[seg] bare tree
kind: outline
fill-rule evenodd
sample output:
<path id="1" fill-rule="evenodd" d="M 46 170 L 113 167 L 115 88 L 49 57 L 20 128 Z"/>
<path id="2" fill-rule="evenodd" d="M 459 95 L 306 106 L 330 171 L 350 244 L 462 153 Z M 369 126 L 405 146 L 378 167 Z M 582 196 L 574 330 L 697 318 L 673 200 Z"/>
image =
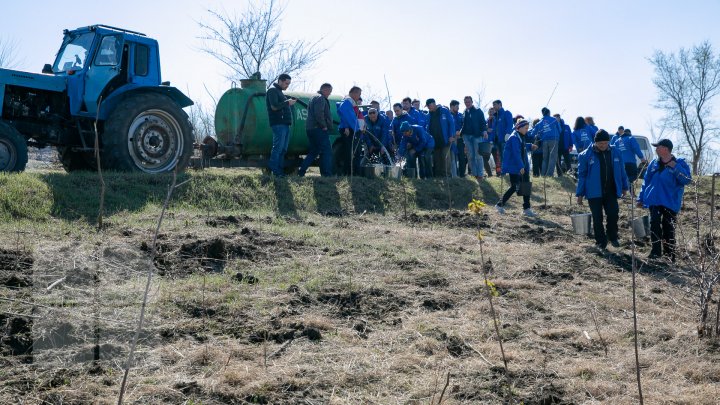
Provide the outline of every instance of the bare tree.
<path id="1" fill-rule="evenodd" d="M 693 175 L 700 173 L 710 145 L 717 140 L 720 131 L 712 126 L 713 122 L 711 116 L 713 98 L 720 93 L 720 55 L 716 55 L 710 43 L 706 41 L 689 49 L 681 48 L 677 54 L 657 51 L 648 60 L 654 66 L 656 75 L 653 81 L 659 93 L 657 107 L 666 112 L 665 122 L 669 129 L 675 130 L 683 135 L 682 141 L 691 150 Z"/>
<path id="2" fill-rule="evenodd" d="M 320 44 L 322 38 L 314 43 L 299 39 L 288 41 L 281 39 L 281 29 L 282 17 L 285 10 L 285 6 L 276 4 L 275 0 L 259 3 L 250 1 L 246 10 L 239 14 L 230 14 L 226 12 L 208 11 L 215 20 L 214 24 L 198 23 L 204 32 L 201 38 L 206 41 L 202 50 L 229 67 L 231 71 L 227 77 L 232 80 L 248 78 L 258 72 L 267 79 L 269 84 L 275 81 L 281 73 L 298 74 L 310 68 L 326 50 Z"/>
<path id="3" fill-rule="evenodd" d="M 0 38 L 0 68 L 12 68 L 16 67 L 18 62 L 16 53 L 17 49 L 17 43 L 13 41 L 6 39 Z"/>

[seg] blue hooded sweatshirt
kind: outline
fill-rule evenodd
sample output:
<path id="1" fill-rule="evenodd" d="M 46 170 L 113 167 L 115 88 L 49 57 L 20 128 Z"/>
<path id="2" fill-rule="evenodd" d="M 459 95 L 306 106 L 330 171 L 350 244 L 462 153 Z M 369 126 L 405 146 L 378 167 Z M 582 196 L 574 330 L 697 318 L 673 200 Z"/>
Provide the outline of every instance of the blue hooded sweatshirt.
<path id="1" fill-rule="evenodd" d="M 378 114 L 376 121 L 373 123 L 367 116 L 365 119 L 365 128 L 377 138 L 387 150 L 392 150 L 393 140 L 389 132 L 389 127 L 388 120 L 383 118 Z M 377 145 L 373 138 L 364 133 L 361 137 L 362 140 L 368 147 Z"/>
<path id="2" fill-rule="evenodd" d="M 677 159 L 673 158 L 676 162 L 675 169 L 668 166 L 661 165 L 660 160 L 657 158 L 650 163 L 646 171 L 642 187 L 638 196 L 637 201 L 642 203 L 644 207 L 659 206 L 663 206 L 677 213 L 681 207 L 684 191 L 684 186 L 690 183 L 692 180 L 690 169 L 685 160 L 681 158 Z"/>
<path id="3" fill-rule="evenodd" d="M 402 140 L 402 135 L 400 132 L 400 125 L 404 122 L 408 122 L 408 124 L 413 125 L 415 124 L 413 120 L 408 113 L 403 114 L 394 117 L 391 122 L 391 127 L 396 144 L 399 145 Z"/>
<path id="4" fill-rule="evenodd" d="M 536 136 L 539 136 L 542 141 L 553 140 L 558 140 L 560 133 L 560 125 L 554 117 L 548 115 L 543 117 L 534 128 Z"/>
<path id="5" fill-rule="evenodd" d="M 576 192 L 576 196 L 581 196 L 589 199 L 602 197 L 603 191 L 601 178 L 601 165 L 599 156 L 599 152 L 596 152 L 595 147 L 590 147 L 581 153 L 578 157 L 578 182 Z M 619 151 L 614 147 L 610 146 L 611 157 L 613 165 L 613 174 L 616 192 L 618 198 L 622 197 L 622 192 L 629 189 L 628 179 L 626 174 L 623 160 Z"/>
<path id="6" fill-rule="evenodd" d="M 593 144 L 594 134 L 590 134 L 591 130 L 587 127 L 583 127 L 574 131 L 572 134 L 573 143 L 578 153 L 581 153 L 586 150 L 589 146 Z"/>
<path id="7" fill-rule="evenodd" d="M 505 174 L 520 174 L 520 169 L 524 168 L 526 173 L 529 173 L 530 167 L 527 152 L 531 150 L 531 144 L 525 143 L 525 137 L 515 130 L 508 139 L 504 146 L 502 164 L 502 172 Z"/>
<path id="8" fill-rule="evenodd" d="M 346 97 L 339 105 L 337 108 L 338 115 L 340 116 L 340 123 L 337 129 L 342 130 L 348 128 L 354 131 L 358 131 L 358 118 L 355 112 L 355 103 L 352 98 Z"/>
<path id="9" fill-rule="evenodd" d="M 502 108 L 500 108 L 494 115 L 492 122 L 492 130 L 494 142 L 501 145 L 505 143 L 505 136 L 513 133 L 513 129 L 514 125 L 513 120 L 512 113 Z"/>
<path id="10" fill-rule="evenodd" d="M 627 163 L 636 163 L 635 155 L 636 156 L 641 159 L 644 159 L 644 156 L 637 141 L 633 135 L 629 134 L 624 134 L 620 136 L 616 134 L 611 138 L 611 144 L 618 148 L 622 153 L 623 160 Z"/>
<path id="11" fill-rule="evenodd" d="M 412 123 L 415 125 L 419 125 L 423 127 L 424 128 L 426 128 L 427 124 L 427 116 L 413 107 L 410 107 L 409 111 L 407 111 L 407 112 L 414 122 Z"/>
<path id="12" fill-rule="evenodd" d="M 410 144 L 418 154 L 423 152 L 428 149 L 431 150 L 434 148 L 434 139 L 420 125 L 411 125 L 413 133 L 409 136 L 402 135 L 402 140 L 399 149 L 399 155 L 404 156 Z"/>
<path id="13" fill-rule="evenodd" d="M 453 117 L 453 119 L 455 127 L 455 131 L 461 130 L 463 126 L 464 115 L 458 111 L 457 113 L 450 113 Z M 451 149 L 453 153 L 457 155 L 458 154 L 457 141 L 456 142 L 452 144 Z"/>

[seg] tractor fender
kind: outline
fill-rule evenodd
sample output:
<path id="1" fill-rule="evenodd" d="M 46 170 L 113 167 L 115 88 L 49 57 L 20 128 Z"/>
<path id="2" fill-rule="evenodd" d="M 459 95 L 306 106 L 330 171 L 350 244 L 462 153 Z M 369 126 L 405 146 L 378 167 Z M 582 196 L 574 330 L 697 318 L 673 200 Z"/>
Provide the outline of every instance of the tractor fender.
<path id="1" fill-rule="evenodd" d="M 99 120 L 106 120 L 110 114 L 115 108 L 121 100 L 128 96 L 140 93 L 156 93 L 164 95 L 171 99 L 181 108 L 185 108 L 194 104 L 192 100 L 175 87 L 165 86 L 142 86 L 129 84 L 119 88 L 110 95 L 106 100 L 102 101 L 98 115 Z"/>

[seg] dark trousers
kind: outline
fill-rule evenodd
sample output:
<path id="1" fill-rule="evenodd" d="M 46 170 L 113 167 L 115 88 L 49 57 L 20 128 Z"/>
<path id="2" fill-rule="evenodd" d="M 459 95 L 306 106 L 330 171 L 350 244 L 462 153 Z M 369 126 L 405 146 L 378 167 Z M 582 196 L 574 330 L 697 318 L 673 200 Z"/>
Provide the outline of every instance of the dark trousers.
<path id="1" fill-rule="evenodd" d="M 467 156 L 465 153 L 465 145 L 464 141 L 462 137 L 457 137 L 458 160 L 458 177 L 465 177 L 467 170 L 468 161 Z"/>
<path id="2" fill-rule="evenodd" d="M 447 177 L 451 175 L 450 168 L 450 147 L 448 144 L 447 146 L 436 148 L 434 151 L 432 160 L 434 177 Z"/>
<path id="3" fill-rule="evenodd" d="M 558 176 L 567 172 L 571 169 L 570 154 L 569 150 L 564 149 L 559 151 L 558 155 L 557 168 Z"/>
<path id="4" fill-rule="evenodd" d="M 332 150 L 329 139 L 328 131 L 320 128 L 307 130 L 307 134 L 309 143 L 308 153 L 302 163 L 298 173 L 300 176 L 304 176 L 308 168 L 319 155 L 320 157 L 320 172 L 323 177 L 332 175 Z"/>
<path id="5" fill-rule="evenodd" d="M 359 169 L 359 159 L 362 155 L 362 150 L 359 139 L 356 138 L 353 130 L 349 129 L 350 135 L 346 136 L 344 134 L 344 129 L 340 129 L 340 133 L 341 135 L 337 142 L 338 142 L 340 146 L 338 151 L 339 155 L 335 157 L 337 163 L 338 171 L 337 175 L 342 175 L 347 176 L 351 175 L 351 167 L 353 168 L 353 172 L 357 173 Z M 353 159 L 353 153 L 355 153 L 355 159 Z"/>
<path id="6" fill-rule="evenodd" d="M 539 153 L 534 153 L 531 155 L 532 161 L 532 167 L 533 177 L 538 177 L 540 176 L 543 158 L 543 154 Z"/>
<path id="7" fill-rule="evenodd" d="M 504 149 L 504 142 L 500 143 L 501 142 L 496 142 L 494 147 L 493 148 L 493 158 L 495 162 L 495 172 L 498 176 L 501 174 L 502 160 L 502 156 Z"/>
<path id="8" fill-rule="evenodd" d="M 662 206 L 650 206 L 650 221 L 651 241 L 652 247 L 651 254 L 659 256 L 663 254 L 669 257 L 671 261 L 675 262 L 675 252 L 676 248 L 675 233 L 675 226 L 677 214 L 666 207 Z"/>
<path id="9" fill-rule="evenodd" d="M 530 182 L 530 176 L 528 172 L 526 172 L 522 175 L 518 174 L 509 174 L 511 184 L 509 189 L 504 194 L 500 203 L 497 205 L 503 207 L 507 201 L 518 191 L 520 183 L 523 182 Z M 523 209 L 530 209 L 530 196 L 523 196 Z"/>
<path id="10" fill-rule="evenodd" d="M 605 194 L 601 197 L 588 199 L 588 203 L 591 210 L 594 233 L 596 244 L 603 248 L 607 246 L 608 240 L 618 240 L 618 228 L 619 206 L 616 194 Z M 606 228 L 603 227 L 603 209 L 607 217 Z"/>
<path id="11" fill-rule="evenodd" d="M 634 182 L 638 177 L 638 168 L 636 163 L 632 162 L 633 163 L 625 163 L 625 169 L 628 179 L 630 183 Z"/>
<path id="12" fill-rule="evenodd" d="M 492 177 L 495 171 L 491 169 L 490 163 L 490 159 L 491 153 L 482 153 L 479 155 L 481 155 L 483 162 L 485 173 L 488 177 Z"/>

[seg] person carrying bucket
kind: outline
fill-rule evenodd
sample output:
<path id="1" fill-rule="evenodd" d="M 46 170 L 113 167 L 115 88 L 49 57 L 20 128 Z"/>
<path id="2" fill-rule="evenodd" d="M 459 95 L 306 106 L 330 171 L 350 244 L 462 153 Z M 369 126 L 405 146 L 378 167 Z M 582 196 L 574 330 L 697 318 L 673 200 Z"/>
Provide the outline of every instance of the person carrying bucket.
<path id="1" fill-rule="evenodd" d="M 620 151 L 610 145 L 610 137 L 606 130 L 599 130 L 594 137 L 594 144 L 578 156 L 578 181 L 576 195 L 578 204 L 582 206 L 583 198 L 587 198 L 592 214 L 593 229 L 597 248 L 604 251 L 609 241 L 613 247 L 619 247 L 618 232 L 619 207 L 617 199 L 623 197 L 627 194 L 629 187 L 628 181 Z M 603 209 L 607 218 L 606 228 L 603 228 Z"/>
<path id="2" fill-rule="evenodd" d="M 680 210 L 684 192 L 684 187 L 692 181 L 690 169 L 685 160 L 672 155 L 673 143 L 668 139 L 663 139 L 651 145 L 656 147 L 657 157 L 648 166 L 640 192 L 637 199 L 637 206 L 649 208 L 650 212 L 650 234 L 652 247 L 648 259 L 660 258 L 664 254 L 674 263 L 676 256 L 675 226 L 677 218 L 677 214 Z"/>
<path id="3" fill-rule="evenodd" d="M 504 205 L 509 199 L 516 192 L 523 197 L 523 215 L 530 217 L 536 217 L 530 206 L 530 189 L 524 190 L 521 187 L 521 183 L 530 183 L 530 166 L 527 153 L 538 148 L 538 146 L 531 143 L 527 143 L 526 137 L 529 127 L 529 122 L 521 118 L 514 127 L 515 129 L 506 142 L 504 146 L 502 165 L 502 174 L 509 174 L 511 184 L 510 187 L 503 196 L 501 201 L 496 204 L 496 209 L 501 214 L 505 213 Z"/>

